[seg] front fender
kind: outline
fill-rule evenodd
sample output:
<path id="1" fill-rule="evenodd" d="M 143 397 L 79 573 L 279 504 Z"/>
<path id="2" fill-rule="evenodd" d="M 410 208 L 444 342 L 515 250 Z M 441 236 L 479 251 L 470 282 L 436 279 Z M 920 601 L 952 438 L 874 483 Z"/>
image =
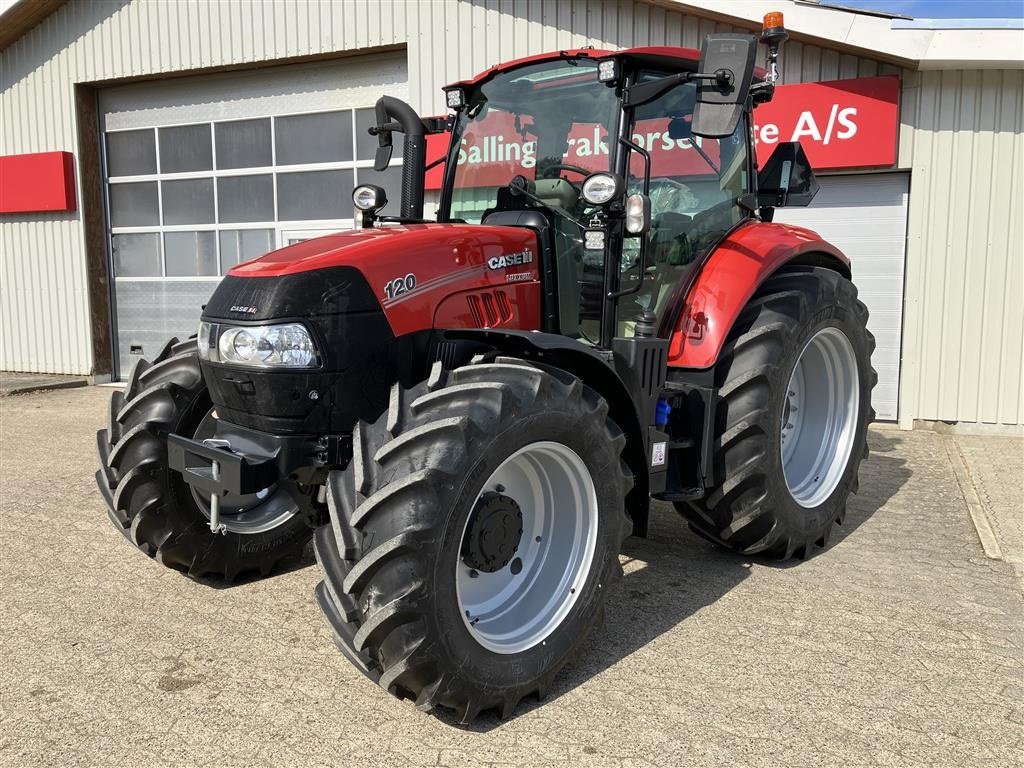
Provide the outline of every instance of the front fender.
<path id="1" fill-rule="evenodd" d="M 555 334 L 504 329 L 462 329 L 442 331 L 445 340 L 475 341 L 510 355 L 552 365 L 572 373 L 597 392 L 609 403 L 609 416 L 622 430 L 627 439 L 623 458 L 634 476 L 634 486 L 626 498 L 626 508 L 634 523 L 634 530 L 637 535 L 646 535 L 650 488 L 644 438 L 647 428 L 641 425 L 631 391 L 606 358 L 591 347 L 573 339 Z"/>
<path id="2" fill-rule="evenodd" d="M 829 267 L 850 278 L 850 264 L 848 258 L 837 248 L 809 229 L 791 225 L 753 221 L 749 225 L 739 227 L 725 238 L 703 264 L 688 293 L 671 334 L 668 355 L 668 366 L 676 368 L 705 369 L 713 366 L 736 319 L 761 284 L 783 266 L 797 264 Z"/>

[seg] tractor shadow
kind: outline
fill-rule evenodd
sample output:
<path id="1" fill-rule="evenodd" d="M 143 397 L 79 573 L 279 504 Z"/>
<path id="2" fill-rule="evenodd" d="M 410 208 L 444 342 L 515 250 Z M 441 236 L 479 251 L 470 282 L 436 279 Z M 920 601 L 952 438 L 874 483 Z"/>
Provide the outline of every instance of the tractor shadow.
<path id="1" fill-rule="evenodd" d="M 519 705 L 512 720 L 554 700 L 596 676 L 712 604 L 748 577 L 752 564 L 777 568 L 798 568 L 804 563 L 798 560 L 783 563 L 735 554 L 721 549 L 694 534 L 669 504 L 653 503 L 648 539 L 629 537 L 624 544 L 622 554 L 625 574 L 608 600 L 604 627 L 584 646 L 576 663 L 561 672 L 543 703 L 530 696 Z M 895 495 L 911 476 L 911 469 L 899 454 L 900 433 L 876 430 L 870 433 L 871 456 L 862 464 L 860 492 L 850 500 L 844 525 L 835 527 L 826 551 L 838 548 Z M 444 710 L 435 712 L 440 721 L 465 731 L 485 733 L 504 725 L 495 711 L 484 712 L 469 726 L 460 725 L 452 714 Z"/>

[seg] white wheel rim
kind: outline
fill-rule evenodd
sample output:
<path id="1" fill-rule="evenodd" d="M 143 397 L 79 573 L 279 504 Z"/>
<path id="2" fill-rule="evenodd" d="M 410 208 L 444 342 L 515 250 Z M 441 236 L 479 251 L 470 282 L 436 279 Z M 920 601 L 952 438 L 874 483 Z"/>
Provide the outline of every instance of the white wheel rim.
<path id="1" fill-rule="evenodd" d="M 596 489 L 590 473 L 582 459 L 573 450 L 560 443 L 545 441 L 528 445 L 508 457 L 485 482 L 474 503 L 474 508 L 482 495 L 496 490 L 516 501 L 522 513 L 523 526 L 517 552 L 510 562 L 492 574 L 471 569 L 460 556 L 456 564 L 456 587 L 459 610 L 468 631 L 479 644 L 495 653 L 514 654 L 542 643 L 560 626 L 574 605 L 591 570 L 597 541 L 598 517 Z M 520 560 L 521 569 L 513 574 L 515 561 Z M 461 537 L 465 537 L 470 523 L 468 518 Z"/>
<path id="2" fill-rule="evenodd" d="M 792 372 L 783 407 L 781 435 L 782 466 L 789 492 L 797 503 L 806 508 L 818 507 L 834 492 L 846 471 L 856 436 L 860 393 L 857 359 L 852 344 L 842 331 L 834 327 L 820 329 L 805 345 Z"/>

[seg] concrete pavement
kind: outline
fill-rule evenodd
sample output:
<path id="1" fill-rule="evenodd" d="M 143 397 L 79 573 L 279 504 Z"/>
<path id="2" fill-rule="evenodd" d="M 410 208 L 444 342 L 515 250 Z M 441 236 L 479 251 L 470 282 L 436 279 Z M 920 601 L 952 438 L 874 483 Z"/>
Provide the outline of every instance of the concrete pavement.
<path id="1" fill-rule="evenodd" d="M 690 533 L 668 506 L 657 507 L 648 540 L 628 539 L 623 556 L 627 573 L 607 610 L 607 625 L 545 703 L 528 702 L 506 723 L 487 715 L 467 730 L 384 695 L 338 654 L 310 593 L 319 578 L 316 567 L 299 567 L 266 580 L 231 586 L 193 582 L 134 551 L 110 525 L 94 485 L 94 430 L 104 422 L 109 390 L 92 387 L 0 399 L 0 764 L 6 766 L 358 766 L 441 765 L 534 766 L 560 764 L 604 766 L 1018 766 L 1024 733 L 1024 601 L 1012 564 L 984 557 L 941 434 L 872 430 L 872 456 L 861 471 L 861 490 L 830 547 L 807 562 L 777 565 L 725 554 Z M 1020 440 L 996 452 L 982 446 L 970 465 L 983 489 L 990 486 L 984 457 L 1020 452 Z M 1019 509 L 1022 491 L 994 483 L 989 497 Z"/>

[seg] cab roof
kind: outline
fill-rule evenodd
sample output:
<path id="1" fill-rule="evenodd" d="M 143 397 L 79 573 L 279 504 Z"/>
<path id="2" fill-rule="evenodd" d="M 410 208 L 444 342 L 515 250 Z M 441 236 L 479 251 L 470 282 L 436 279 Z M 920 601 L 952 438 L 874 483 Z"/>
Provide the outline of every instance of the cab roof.
<path id="1" fill-rule="evenodd" d="M 654 46 L 615 50 L 584 48 L 553 51 L 516 59 L 493 66 L 472 78 L 449 84 L 446 88 L 465 87 L 480 85 L 498 74 L 516 69 L 524 66 L 562 59 L 585 58 L 596 60 L 611 58 L 629 59 L 643 63 L 682 70 L 694 70 L 700 58 L 700 50 L 691 48 L 668 46 Z M 755 68 L 755 74 L 762 75 L 760 68 Z"/>

